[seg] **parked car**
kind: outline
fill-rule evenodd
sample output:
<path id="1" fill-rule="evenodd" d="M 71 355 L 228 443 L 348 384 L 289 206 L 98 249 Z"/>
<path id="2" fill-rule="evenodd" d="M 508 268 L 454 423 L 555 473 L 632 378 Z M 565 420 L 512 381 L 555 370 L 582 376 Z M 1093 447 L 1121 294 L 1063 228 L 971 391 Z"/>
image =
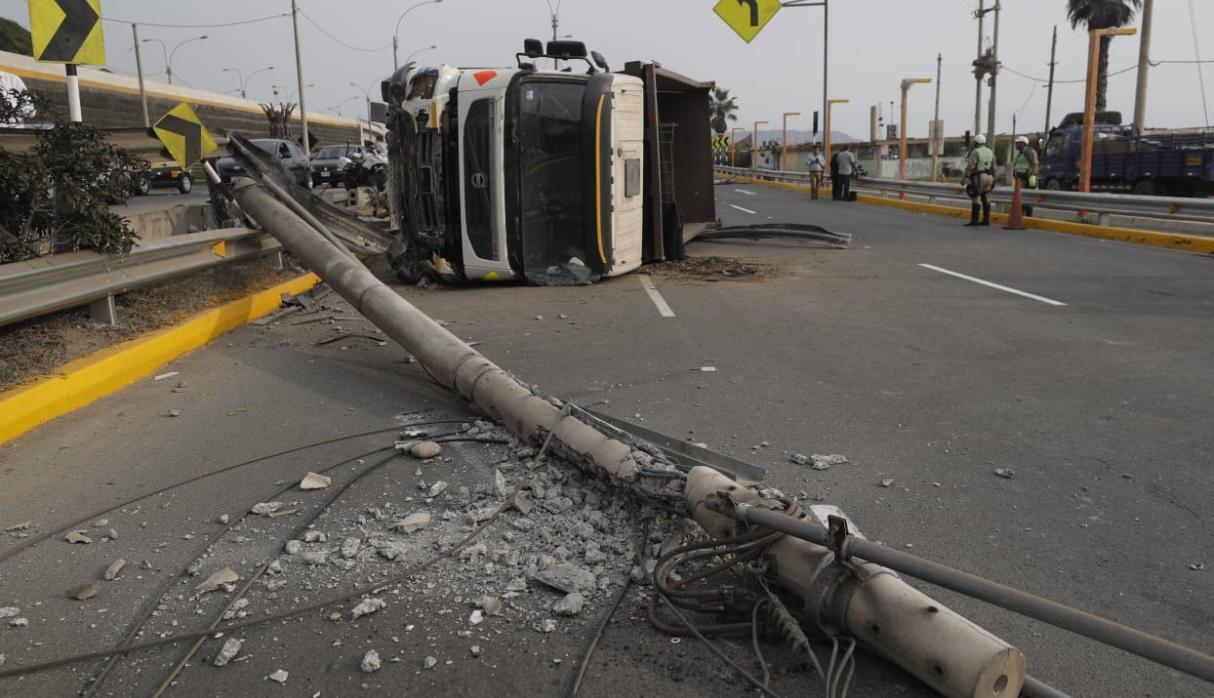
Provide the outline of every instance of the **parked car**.
<path id="1" fill-rule="evenodd" d="M 386 161 L 372 150 L 360 145 L 347 144 L 326 146 L 313 153 L 312 161 L 313 182 L 335 186 L 366 186 L 373 185 L 382 188 L 386 182 Z"/>
<path id="2" fill-rule="evenodd" d="M 312 170 L 308 159 L 300 147 L 291 141 L 280 139 L 257 139 L 251 141 L 256 147 L 269 154 L 277 156 L 285 173 L 298 184 L 310 189 L 313 185 Z M 224 183 L 230 183 L 234 177 L 244 176 L 245 172 L 243 167 L 237 163 L 235 159 L 229 156 L 220 159 L 217 164 L 218 173 Z"/>

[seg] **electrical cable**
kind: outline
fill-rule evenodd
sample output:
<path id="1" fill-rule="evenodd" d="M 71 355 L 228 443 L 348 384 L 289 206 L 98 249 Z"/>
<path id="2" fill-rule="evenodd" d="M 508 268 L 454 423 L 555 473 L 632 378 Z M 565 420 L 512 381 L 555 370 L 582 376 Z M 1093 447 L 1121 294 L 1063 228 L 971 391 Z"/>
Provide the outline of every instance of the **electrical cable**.
<path id="1" fill-rule="evenodd" d="M 103 16 L 102 21 L 127 24 L 136 24 L 140 26 L 163 28 L 221 28 L 253 24 L 291 16 L 289 12 L 249 19 L 223 23 L 202 23 L 192 24 L 158 23 L 146 22 Z"/>
<path id="2" fill-rule="evenodd" d="M 606 628 L 622 602 L 631 585 L 631 578 L 627 577 L 621 588 L 614 598 L 607 612 L 596 629 L 584 654 L 573 683 L 566 698 L 575 698 L 578 694 L 587 670 L 598 643 L 604 633 Z"/>
<path id="3" fill-rule="evenodd" d="M 769 688 L 771 674 L 768 664 L 765 659 L 760 646 L 759 639 L 759 633 L 758 612 L 766 601 L 761 600 L 755 604 L 751 614 L 752 638 L 752 647 L 758 661 L 763 674 L 763 685 Z"/>
<path id="4" fill-rule="evenodd" d="M 343 47 L 357 52 L 370 53 L 378 53 L 393 48 L 391 43 L 383 47 L 377 48 L 368 48 L 356 46 L 348 43 L 335 36 L 315 21 L 301 8 L 298 11 L 305 19 L 310 24 L 320 32 L 331 40 Z"/>
<path id="5" fill-rule="evenodd" d="M 344 441 L 422 426 L 433 426 L 443 424 L 466 423 L 471 419 L 452 419 L 401 425 L 372 431 L 338 437 L 291 448 L 249 460 L 196 476 L 126 500 L 90 514 L 49 532 L 24 540 L 21 544 L 0 553 L 0 564 L 25 550 L 60 533 L 97 518 L 109 512 L 126 507 L 145 499 L 218 475 L 265 461 L 311 449 Z"/>
<path id="6" fill-rule="evenodd" d="M 999 69 L 1005 70 L 1026 79 L 1045 84 L 1049 83 L 1049 79 L 1035 77 L 1015 70 L 1005 65 L 1001 65 Z M 1106 77 L 1112 77 L 1133 71 L 1137 69 L 1138 65 L 1133 65 L 1121 70 L 1108 73 Z M 1054 80 L 1054 85 L 1065 84 L 1077 84 L 1086 83 L 1086 78 L 1075 80 Z"/>

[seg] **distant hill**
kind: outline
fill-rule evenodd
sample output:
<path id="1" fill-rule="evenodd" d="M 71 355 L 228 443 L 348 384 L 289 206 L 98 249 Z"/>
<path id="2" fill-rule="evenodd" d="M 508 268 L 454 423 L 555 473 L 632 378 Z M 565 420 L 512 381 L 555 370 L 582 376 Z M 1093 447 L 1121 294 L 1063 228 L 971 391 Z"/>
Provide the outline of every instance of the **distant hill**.
<path id="1" fill-rule="evenodd" d="M 9 19 L 0 17 L 0 50 L 29 56 L 32 55 L 32 41 L 30 33 L 27 29 Z"/>

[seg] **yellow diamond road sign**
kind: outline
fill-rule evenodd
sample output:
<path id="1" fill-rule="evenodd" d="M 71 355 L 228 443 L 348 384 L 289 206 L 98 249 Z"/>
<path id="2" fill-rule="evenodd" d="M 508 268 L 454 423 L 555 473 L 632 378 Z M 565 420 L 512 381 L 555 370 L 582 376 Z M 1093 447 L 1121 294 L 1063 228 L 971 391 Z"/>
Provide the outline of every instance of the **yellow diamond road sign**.
<path id="1" fill-rule="evenodd" d="M 782 7 L 780 0 L 720 0 L 713 10 L 745 41 L 749 43 L 755 38 Z"/>
<path id="2" fill-rule="evenodd" d="M 217 144 L 188 103 L 182 102 L 171 110 L 154 125 L 153 129 L 157 137 L 183 169 L 188 169 L 200 159 L 216 149 Z"/>
<path id="3" fill-rule="evenodd" d="M 34 57 L 37 61 L 94 65 L 102 65 L 106 63 L 101 15 L 100 0 L 28 0 Z"/>

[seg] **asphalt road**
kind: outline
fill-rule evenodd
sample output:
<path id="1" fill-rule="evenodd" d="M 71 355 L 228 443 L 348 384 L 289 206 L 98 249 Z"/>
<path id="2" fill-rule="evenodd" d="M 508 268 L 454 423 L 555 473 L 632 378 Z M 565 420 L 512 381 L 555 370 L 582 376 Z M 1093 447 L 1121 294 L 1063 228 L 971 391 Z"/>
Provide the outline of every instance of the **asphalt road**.
<path id="1" fill-rule="evenodd" d="M 850 250 L 826 250 L 786 241 L 693 243 L 691 255 L 739 258 L 762 266 L 754 278 L 713 281 L 672 272 L 630 276 L 583 288 L 400 289 L 403 294 L 509 370 L 544 390 L 603 410 L 766 466 L 770 485 L 842 506 L 869 537 L 1099 614 L 1214 653 L 1214 549 L 1212 532 L 1214 375 L 1207 355 L 1214 342 L 1214 258 L 1041 232 L 962 228 L 953 219 L 826 201 L 757 186 L 718 185 L 718 212 L 726 224 L 784 221 L 811 222 L 854 235 Z M 394 348 L 351 340 L 317 347 L 318 339 L 367 328 L 354 321 L 296 326 L 285 320 L 270 327 L 248 327 L 169 366 L 181 378 L 139 384 L 0 448 L 0 528 L 31 519 L 43 530 L 132 495 L 265 452 L 392 424 L 399 413 L 464 414 Z M 552 695 L 566 686 L 594 624 L 589 616 L 546 637 L 517 625 L 500 630 L 508 647 L 491 666 L 460 660 L 423 674 L 424 641 L 368 680 L 356 668 L 363 646 L 415 623 L 432 647 L 453 633 L 425 599 L 353 629 L 316 619 L 261 632 L 250 661 L 229 671 L 197 666 L 181 675 L 182 695 L 238 695 L 265 691 L 264 675 L 289 663 L 291 694 L 410 691 L 449 695 L 489 689 Z M 294 472 L 349 454 L 358 441 L 201 483 L 166 506 L 139 507 L 148 527 L 106 544 L 131 546 L 127 558 L 154 561 L 134 594 L 110 592 L 102 608 L 63 601 L 61 589 L 106 565 L 105 548 L 50 541 L 0 566 L 0 604 L 40 609 L 29 629 L 0 628 L 0 649 L 11 665 L 111 643 L 160 579 L 189 562 L 191 538 L 220 509 L 239 510 Z M 1211 686 L 1097 644 L 952 594 L 925 589 L 1026 652 L 1031 673 L 1077 696 L 1209 696 Z M 675 644 L 648 628 L 639 598 L 630 595 L 600 645 L 582 695 L 735 695 L 743 684 L 724 679 L 713 656 L 690 640 Z M 852 696 L 929 695 L 915 680 L 866 656 L 853 683 Z M 20 681 L 0 682 L 0 695 L 73 694 L 96 666 L 87 664 Z M 156 654 L 119 669 L 109 685 L 113 695 L 165 675 L 177 655 Z M 844 453 L 852 463 L 816 472 L 788 461 L 788 453 Z M 774 686 L 785 695 L 817 691 L 803 673 L 777 672 Z M 394 485 L 414 480 L 403 475 L 376 485 L 385 493 Z M 753 665 L 741 643 L 728 649 L 740 661 Z M 485 479 L 485 468 L 470 468 L 468 486 Z M 996 467 L 1014 470 L 1012 480 L 995 476 Z"/>

